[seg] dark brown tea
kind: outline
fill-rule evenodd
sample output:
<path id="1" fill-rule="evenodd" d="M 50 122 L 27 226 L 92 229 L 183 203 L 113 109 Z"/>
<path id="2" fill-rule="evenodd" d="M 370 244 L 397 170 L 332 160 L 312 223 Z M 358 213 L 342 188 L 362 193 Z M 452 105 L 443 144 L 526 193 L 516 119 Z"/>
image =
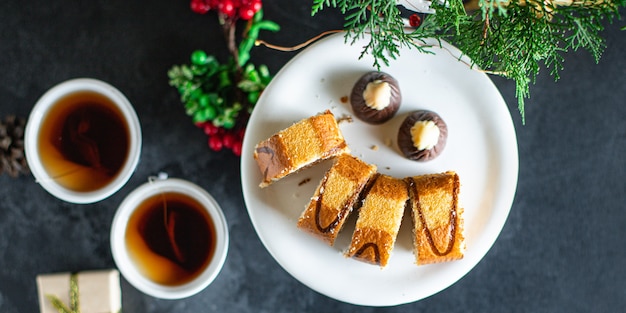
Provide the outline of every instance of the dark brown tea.
<path id="1" fill-rule="evenodd" d="M 173 192 L 166 192 L 150 197 L 143 201 L 131 215 L 126 229 L 125 238 L 127 249 L 129 254 L 145 277 L 157 283 L 170 286 L 182 285 L 196 278 L 209 264 L 214 254 L 216 245 L 216 235 L 215 228 L 212 218 L 198 201 L 184 194 Z"/>
<path id="2" fill-rule="evenodd" d="M 122 113 L 109 98 L 97 93 L 89 91 L 80 91 L 68 95 L 60 99 L 49 109 L 40 127 L 38 142 L 38 148 L 42 164 L 50 178 L 67 188 L 76 191 L 85 192 L 97 190 L 113 181 L 120 172 L 128 156 L 129 150 L 130 134 L 129 127 Z"/>

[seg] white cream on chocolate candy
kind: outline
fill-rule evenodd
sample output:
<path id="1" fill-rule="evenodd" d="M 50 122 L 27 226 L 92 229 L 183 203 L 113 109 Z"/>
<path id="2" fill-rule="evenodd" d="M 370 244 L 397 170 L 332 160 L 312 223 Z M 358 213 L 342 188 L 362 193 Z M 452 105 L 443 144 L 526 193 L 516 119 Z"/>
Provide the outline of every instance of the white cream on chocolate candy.
<path id="1" fill-rule="evenodd" d="M 419 150 L 428 150 L 433 148 L 437 144 L 439 139 L 440 131 L 436 124 L 432 121 L 426 120 L 416 122 L 411 128 L 411 133 L 413 141 L 414 146 Z"/>
<path id="2" fill-rule="evenodd" d="M 367 106 L 373 109 L 382 110 L 387 107 L 390 103 L 391 99 L 391 86 L 387 82 L 380 80 L 375 80 L 367 84 L 367 85 L 363 93 L 363 98 Z"/>

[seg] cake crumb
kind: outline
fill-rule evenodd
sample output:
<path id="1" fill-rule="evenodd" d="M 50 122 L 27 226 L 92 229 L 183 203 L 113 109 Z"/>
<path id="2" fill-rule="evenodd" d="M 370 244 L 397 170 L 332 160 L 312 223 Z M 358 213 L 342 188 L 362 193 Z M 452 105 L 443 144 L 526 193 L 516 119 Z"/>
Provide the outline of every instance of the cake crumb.
<path id="1" fill-rule="evenodd" d="M 385 141 L 385 145 L 389 147 L 393 146 L 392 145 L 392 140 L 390 138 L 386 138 Z"/>
<path id="2" fill-rule="evenodd" d="M 304 179 L 298 183 L 298 186 L 301 186 L 311 181 L 311 178 L 306 178 Z"/>
<path id="3" fill-rule="evenodd" d="M 341 103 L 348 103 L 349 97 L 345 95 L 340 98 Z"/>
<path id="4" fill-rule="evenodd" d="M 371 146 L 370 149 L 374 151 L 378 151 L 379 148 L 377 144 L 376 146 L 375 144 Z"/>
<path id="5" fill-rule="evenodd" d="M 353 121 L 352 117 L 353 116 L 344 114 L 345 115 L 343 115 L 337 119 L 337 123 L 339 124 L 343 122 L 345 122 L 352 123 Z"/>

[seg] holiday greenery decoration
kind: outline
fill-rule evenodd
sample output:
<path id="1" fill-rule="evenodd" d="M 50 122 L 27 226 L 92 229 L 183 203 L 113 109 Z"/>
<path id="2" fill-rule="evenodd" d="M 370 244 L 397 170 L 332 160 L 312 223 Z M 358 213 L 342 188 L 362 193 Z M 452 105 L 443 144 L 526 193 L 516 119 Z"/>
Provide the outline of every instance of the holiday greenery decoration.
<path id="1" fill-rule="evenodd" d="M 530 84 L 535 82 L 540 69 L 546 68 L 557 81 L 564 66 L 564 53 L 585 48 L 598 63 L 606 44 L 601 35 L 605 21 L 611 23 L 620 17 L 619 8 L 626 6 L 626 0 L 363 0 L 312 0 L 312 16 L 327 8 L 338 8 L 343 15 L 346 44 L 353 44 L 361 38 L 369 38 L 369 43 L 362 48 L 361 55 L 369 54 L 373 56 L 373 66 L 379 70 L 393 62 L 403 47 L 413 48 L 422 53 L 432 53 L 432 38 L 437 42 L 444 40 L 455 46 L 472 61 L 470 67 L 488 74 L 501 76 L 515 81 L 519 113 L 525 123 L 525 99 L 530 98 Z M 199 14 L 215 13 L 223 29 L 230 58 L 223 62 L 201 50 L 192 52 L 190 64 L 175 65 L 168 72 L 171 86 L 177 88 L 188 115 L 209 137 L 208 144 L 215 152 L 227 147 L 239 156 L 247 121 L 259 97 L 272 78 L 267 67 L 263 65 L 255 66 L 250 60 L 250 50 L 258 44 L 278 50 L 289 51 L 297 50 L 324 36 L 339 30 L 329 30 L 297 46 L 283 47 L 272 45 L 258 38 L 260 30 L 278 31 L 280 27 L 276 23 L 263 19 L 261 0 L 190 0 L 190 9 Z M 238 41 L 236 27 L 243 23 L 245 27 Z"/>
<path id="2" fill-rule="evenodd" d="M 379 69 L 398 56 L 400 47 L 414 48 L 420 52 L 429 53 L 430 46 L 425 44 L 427 38 L 446 40 L 458 48 L 472 60 L 474 66 L 487 73 L 515 80 L 519 112 L 524 122 L 524 100 L 530 96 L 529 86 L 535 79 L 542 67 L 546 67 L 557 81 L 559 77 L 559 71 L 563 69 L 564 53 L 581 49 L 588 50 L 598 63 L 606 43 L 601 36 L 605 21 L 611 23 L 619 17 L 619 8 L 626 5 L 625 0 L 434 0 L 426 12 L 435 14 L 411 14 L 408 20 L 411 28 L 407 28 L 405 17 L 398 4 L 410 9 L 420 0 L 406 1 L 387 0 L 313 0 L 312 15 L 328 7 L 337 8 L 345 15 L 346 42 L 350 43 L 367 36 L 371 41 L 363 48 L 361 56 L 371 54 L 374 58 L 374 66 Z"/>
<path id="3" fill-rule="evenodd" d="M 4 118 L 4 120 L 0 120 L 0 175 L 6 173 L 12 177 L 17 177 L 21 174 L 26 174 L 30 172 L 25 158 L 24 149 L 24 135 L 26 120 L 23 118 L 19 118 L 13 115 L 9 115 Z"/>
<path id="4" fill-rule="evenodd" d="M 200 50 L 194 51 L 191 55 L 191 64 L 175 65 L 168 72 L 170 85 L 178 89 L 181 101 L 185 105 L 186 113 L 191 116 L 195 124 L 209 136 L 208 145 L 213 150 L 218 151 L 224 148 L 232 150 L 234 154 L 240 155 L 245 127 L 250 114 L 260 95 L 272 78 L 266 65 L 256 66 L 250 62 L 250 53 L 261 30 L 277 32 L 280 28 L 276 23 L 263 19 L 262 5 L 260 0 L 191 0 L 190 7 L 195 13 L 204 14 L 215 11 L 223 30 L 230 56 L 226 62 L 221 62 L 214 56 Z M 236 28 L 239 24 L 246 26 L 238 43 L 236 37 Z"/>

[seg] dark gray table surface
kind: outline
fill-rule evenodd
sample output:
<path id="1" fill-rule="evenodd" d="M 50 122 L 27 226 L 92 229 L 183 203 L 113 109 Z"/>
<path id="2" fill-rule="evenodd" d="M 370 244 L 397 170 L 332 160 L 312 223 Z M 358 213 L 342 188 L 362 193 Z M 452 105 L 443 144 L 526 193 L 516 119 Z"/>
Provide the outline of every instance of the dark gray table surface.
<path id="1" fill-rule="evenodd" d="M 133 103 L 142 123 L 144 143 L 139 167 L 124 188 L 106 200 L 90 205 L 76 205 L 57 200 L 35 183 L 31 175 L 15 179 L 5 175 L 0 176 L 0 313 L 38 312 L 36 274 L 115 267 L 109 247 L 109 229 L 115 210 L 125 195 L 159 171 L 197 183 L 213 194 L 225 212 L 231 237 L 230 250 L 224 268 L 213 284 L 197 295 L 180 301 L 160 300 L 142 294 L 122 279 L 123 305 L 125 312 L 409 312 L 619 312 L 626 308 L 626 182 L 626 56 L 626 31 L 619 30 L 626 22 L 618 21 L 604 32 L 608 47 L 598 65 L 585 50 L 565 55 L 565 68 L 556 84 L 544 69 L 538 77 L 526 106 L 526 125 L 521 125 L 512 82 L 496 77 L 492 78 L 509 106 L 517 133 L 520 166 L 517 193 L 508 219 L 495 245 L 472 271 L 449 288 L 415 303 L 386 308 L 359 307 L 339 302 L 309 289 L 286 273 L 264 248 L 252 226 L 244 204 L 240 182 L 239 159 L 228 152 L 212 152 L 205 143 L 206 137 L 185 115 L 175 90 L 169 86 L 166 71 L 173 65 L 187 62 L 190 52 L 199 47 L 224 58 L 226 54 L 216 19 L 191 13 L 185 1 L 70 1 L 66 0 L 21 2 L 9 0 L 0 3 L 0 118 L 12 113 L 26 118 L 37 99 L 50 87 L 69 78 L 96 77 L 117 86 Z M 340 28 L 341 16 L 329 10 L 314 18 L 310 17 L 310 1 L 264 1 L 266 17 L 284 26 L 279 34 L 264 33 L 264 38 L 280 45 L 295 45 L 327 29 Z M 258 48 L 252 52 L 256 63 L 266 63 L 274 74 L 295 54 Z"/>

